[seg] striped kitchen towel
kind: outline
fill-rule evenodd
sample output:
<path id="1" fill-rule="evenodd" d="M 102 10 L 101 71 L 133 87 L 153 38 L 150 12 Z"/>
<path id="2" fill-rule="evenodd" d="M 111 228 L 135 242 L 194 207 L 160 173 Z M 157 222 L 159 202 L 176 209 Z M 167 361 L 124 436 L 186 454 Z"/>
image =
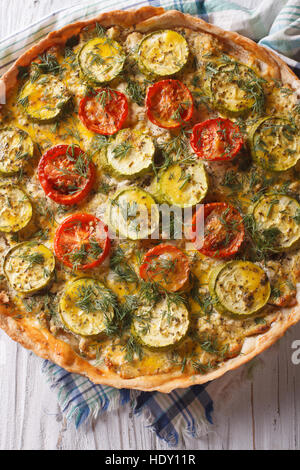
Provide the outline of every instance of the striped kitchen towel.
<path id="1" fill-rule="evenodd" d="M 9 67 L 24 51 L 51 31 L 60 28 L 69 23 L 86 18 L 90 18 L 102 12 L 118 9 L 133 9 L 146 5 L 161 6 L 167 9 L 175 9 L 192 14 L 226 29 L 236 31 L 278 52 L 300 77 L 300 0 L 294 0 L 173 0 L 151 0 L 145 1 L 123 0 L 82 0 L 72 8 L 65 8 L 50 14 L 45 18 L 6 38 L 0 40 L 0 76 L 4 73 Z M 247 374 L 253 367 L 253 363 L 237 371 L 233 371 L 217 381 L 203 386 L 194 386 L 188 389 L 175 391 L 167 395 L 155 393 L 120 390 L 105 386 L 95 385 L 85 378 L 65 371 L 57 366 L 45 361 L 43 369 L 52 385 L 58 391 L 58 399 L 62 410 L 70 420 L 74 420 L 77 426 L 89 419 L 95 418 L 105 411 L 116 409 L 126 404 L 130 404 L 135 414 L 142 414 L 147 425 L 160 437 L 172 445 L 179 445 L 184 434 L 198 437 L 208 432 L 212 423 L 214 408 L 225 402 L 228 395 L 233 396 L 233 388 L 239 388 L 247 379 Z"/>

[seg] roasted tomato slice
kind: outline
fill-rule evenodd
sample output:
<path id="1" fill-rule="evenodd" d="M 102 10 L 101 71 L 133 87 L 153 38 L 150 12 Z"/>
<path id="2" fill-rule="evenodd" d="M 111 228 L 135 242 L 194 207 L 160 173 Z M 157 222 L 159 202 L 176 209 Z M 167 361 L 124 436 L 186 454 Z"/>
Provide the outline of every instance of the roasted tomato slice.
<path id="1" fill-rule="evenodd" d="M 156 125 L 163 128 L 177 128 L 191 119 L 193 112 L 193 99 L 190 91 L 182 82 L 172 79 L 168 79 L 157 82 L 148 88 L 146 100 L 147 114 L 150 121 Z"/>
<path id="2" fill-rule="evenodd" d="M 46 195 L 58 204 L 67 205 L 73 205 L 82 201 L 88 194 L 92 188 L 95 180 L 95 168 L 86 153 L 82 151 L 78 146 L 58 145 L 47 151 L 41 158 L 38 169 L 39 181 Z"/>
<path id="3" fill-rule="evenodd" d="M 105 259 L 109 253 L 110 247 L 110 240 L 108 234 L 108 228 L 103 224 L 101 220 L 92 215 L 84 213 L 79 213 L 68 217 L 57 229 L 54 240 L 54 247 L 57 258 L 65 265 L 75 270 L 84 270 L 91 269 L 101 264 Z"/>
<path id="4" fill-rule="evenodd" d="M 217 118 L 215 119 L 210 119 L 203 122 L 199 123 L 194 126 L 190 141 L 192 147 L 195 153 L 202 159 L 210 161 L 223 161 L 232 160 L 240 150 L 243 144 L 244 140 L 240 130 L 230 119 Z"/>
<path id="5" fill-rule="evenodd" d="M 199 235 L 193 240 L 198 251 L 209 257 L 226 258 L 231 256 L 238 252 L 245 237 L 245 231 L 242 216 L 234 207 L 226 203 L 209 203 L 201 206 L 195 214 L 193 220 L 192 225 L 194 232 L 197 231 L 197 217 L 200 225 L 204 219 L 204 238 Z"/>
<path id="6" fill-rule="evenodd" d="M 87 96 L 82 99 L 79 106 L 79 116 L 84 125 L 91 131 L 103 135 L 113 135 L 121 128 L 128 115 L 128 102 L 126 96 L 121 92 L 107 88 L 102 88 L 90 91 Z"/>
<path id="7" fill-rule="evenodd" d="M 179 290 L 183 290 L 189 282 L 189 274 L 190 272 L 189 261 L 187 257 L 180 249 L 168 244 L 161 244 L 149 250 L 144 257 L 143 263 L 140 268 L 140 275 L 142 279 L 148 282 L 154 282 L 158 284 L 167 291 L 171 292 L 175 292 Z"/>

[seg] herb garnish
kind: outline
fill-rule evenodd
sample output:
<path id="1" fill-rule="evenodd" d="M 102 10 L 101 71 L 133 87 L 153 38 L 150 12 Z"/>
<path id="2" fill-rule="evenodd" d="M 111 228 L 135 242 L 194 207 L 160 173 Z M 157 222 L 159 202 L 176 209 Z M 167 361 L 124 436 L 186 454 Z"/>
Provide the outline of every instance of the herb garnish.
<path id="1" fill-rule="evenodd" d="M 140 106 L 144 106 L 145 94 L 139 82 L 129 79 L 127 79 L 127 86 L 126 90 L 132 100 Z"/>
<path id="2" fill-rule="evenodd" d="M 110 263 L 111 268 L 114 272 L 117 278 L 120 282 L 133 283 L 138 283 L 138 277 L 133 267 L 127 262 L 125 254 L 121 247 L 118 247 L 115 251 L 111 258 Z"/>
<path id="3" fill-rule="evenodd" d="M 59 64 L 55 56 L 54 55 L 48 53 L 46 53 L 38 57 L 39 61 L 40 62 L 34 62 L 32 63 L 32 67 L 33 73 L 31 77 L 31 81 L 32 83 L 38 80 L 42 74 L 51 74 L 56 75 L 61 74 L 63 70 L 61 66 Z"/>
<path id="4" fill-rule="evenodd" d="M 117 145 L 113 150 L 114 158 L 120 159 L 121 160 L 126 157 L 128 153 L 133 149 L 132 145 L 125 142 Z"/>

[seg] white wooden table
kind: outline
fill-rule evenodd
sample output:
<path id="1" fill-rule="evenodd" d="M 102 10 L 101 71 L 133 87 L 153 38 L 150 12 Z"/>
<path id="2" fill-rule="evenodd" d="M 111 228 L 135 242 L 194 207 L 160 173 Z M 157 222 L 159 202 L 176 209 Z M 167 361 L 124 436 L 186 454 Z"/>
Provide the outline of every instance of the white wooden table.
<path id="1" fill-rule="evenodd" d="M 26 351 L 9 339 L 1 331 L 0 341 L 0 449 L 33 449 L 37 450 L 52 449 L 152 449 L 168 449 L 166 445 L 145 428 L 141 419 L 130 416 L 128 408 L 102 417 L 89 427 L 84 425 L 77 431 L 73 425 L 68 426 L 59 409 L 55 394 L 51 392 L 45 378 L 41 373 L 41 360 Z M 291 347 L 293 341 L 300 338 L 300 324 L 290 331 L 281 341 L 262 356 L 265 366 L 254 369 L 253 374 L 239 393 L 235 393 L 236 398 L 226 412 L 217 416 L 218 424 L 216 431 L 201 439 L 187 439 L 183 448 L 192 450 L 200 449 L 300 449 L 300 366 L 292 365 L 291 356 L 293 351 Z M 20 29 L 53 11 L 60 8 L 77 4 L 79 0 L 0 0 L 0 38 Z"/>

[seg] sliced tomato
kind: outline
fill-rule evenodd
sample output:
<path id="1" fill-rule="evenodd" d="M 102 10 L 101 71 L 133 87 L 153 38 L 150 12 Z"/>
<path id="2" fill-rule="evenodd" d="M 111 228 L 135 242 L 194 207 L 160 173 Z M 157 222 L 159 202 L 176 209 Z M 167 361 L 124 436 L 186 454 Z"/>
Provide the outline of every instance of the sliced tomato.
<path id="1" fill-rule="evenodd" d="M 197 224 L 201 225 L 201 221 L 204 220 L 204 237 L 198 233 L 193 240 L 198 251 L 209 257 L 226 258 L 234 255 L 240 248 L 245 236 L 245 231 L 242 216 L 234 207 L 226 203 L 221 202 L 219 203 L 211 203 L 202 205 L 195 214 L 192 223 L 192 227 L 194 232 L 198 230 Z"/>
<path id="2" fill-rule="evenodd" d="M 79 106 L 79 116 L 84 125 L 93 132 L 103 135 L 112 135 L 119 131 L 128 115 L 128 102 L 126 96 L 121 92 L 107 88 L 102 88 L 90 91 L 87 96 L 82 99 Z"/>
<path id="3" fill-rule="evenodd" d="M 180 81 L 172 79 L 168 79 L 157 82 L 148 88 L 146 100 L 147 114 L 150 121 L 156 125 L 163 128 L 177 128 L 191 119 L 193 112 L 193 100 L 192 95 L 188 88 Z"/>
<path id="4" fill-rule="evenodd" d="M 88 194 L 92 188 L 94 183 L 96 174 L 94 165 L 89 159 L 85 152 L 78 147 L 65 145 L 54 146 L 44 154 L 39 162 L 38 173 L 40 183 L 46 195 L 58 204 L 67 205 L 73 205 L 82 201 Z"/>
<path id="5" fill-rule="evenodd" d="M 159 284 L 164 289 L 170 292 L 175 292 L 184 288 L 189 283 L 189 274 L 190 272 L 189 261 L 187 257 L 180 249 L 168 244 L 161 244 L 149 250 L 144 257 L 143 263 L 140 268 L 140 275 L 142 279 L 148 282 L 154 282 Z"/>
<path id="6" fill-rule="evenodd" d="M 56 232 L 54 240 L 54 247 L 56 256 L 62 263 L 70 268 L 77 270 L 85 270 L 94 268 L 102 263 L 109 254 L 110 246 L 110 240 L 108 234 L 108 229 L 101 220 L 92 215 L 84 213 L 80 213 L 69 216 L 59 227 Z"/>
<path id="7" fill-rule="evenodd" d="M 240 150 L 243 144 L 244 140 L 240 130 L 230 119 L 217 118 L 215 119 L 209 119 L 194 126 L 190 141 L 192 147 L 195 153 L 202 159 L 210 161 L 223 161 L 232 160 Z"/>

